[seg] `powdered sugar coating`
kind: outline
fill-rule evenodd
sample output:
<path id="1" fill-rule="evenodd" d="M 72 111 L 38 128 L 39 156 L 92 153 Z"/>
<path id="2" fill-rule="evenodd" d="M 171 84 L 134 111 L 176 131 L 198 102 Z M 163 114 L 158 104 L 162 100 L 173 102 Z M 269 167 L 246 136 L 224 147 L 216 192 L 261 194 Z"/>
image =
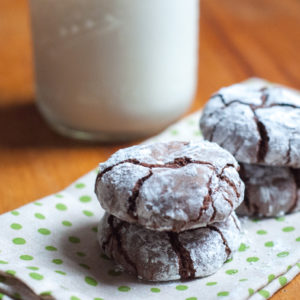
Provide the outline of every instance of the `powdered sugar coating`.
<path id="1" fill-rule="evenodd" d="M 187 279 L 211 275 L 219 269 L 227 259 L 231 257 L 233 252 L 236 251 L 240 243 L 240 224 L 234 213 L 228 219 L 221 223 L 216 223 L 210 226 L 178 233 L 159 232 L 146 229 L 141 226 L 122 221 L 106 213 L 101 220 L 98 227 L 98 239 L 101 247 L 105 254 L 112 258 L 126 270 L 142 279 L 152 281 L 165 281 L 181 279 Z M 178 241 L 177 247 L 180 251 L 174 250 L 174 240 Z M 188 276 L 185 278 L 183 274 Z"/>
<path id="2" fill-rule="evenodd" d="M 204 136 L 208 140 L 216 142 L 230 152 L 241 162 L 277 166 L 287 166 L 296 168 L 300 168 L 300 99 L 298 95 L 290 90 L 280 87 L 276 87 L 250 86 L 246 84 L 237 84 L 220 89 L 209 101 L 206 105 L 200 121 L 200 126 Z"/>
<path id="3" fill-rule="evenodd" d="M 191 141 L 189 142 L 173 141 L 171 142 L 162 142 L 143 145 L 137 145 L 122 149 L 116 152 L 105 162 L 99 164 L 99 173 L 103 172 L 106 169 L 119 163 L 127 160 L 134 159 L 140 162 L 148 164 L 160 164 L 162 165 L 173 161 L 177 158 L 187 157 L 195 161 L 199 161 L 204 160 L 214 165 L 219 171 L 224 168 L 228 164 L 232 164 L 236 169 L 239 165 L 232 155 L 214 143 L 212 143 L 205 141 Z"/>
<path id="4" fill-rule="evenodd" d="M 241 215 L 265 217 L 279 216 L 282 215 L 300 210 L 300 169 L 295 169 L 280 167 L 271 167 L 246 164 L 241 164 L 240 175 L 245 184 L 245 199 L 236 212 Z"/>
<path id="5" fill-rule="evenodd" d="M 136 146 L 120 150 L 113 155 L 108 161 L 100 165 L 100 170 L 96 184 L 96 193 L 103 208 L 111 214 L 127 222 L 140 224 L 147 228 L 162 231 L 166 230 L 179 232 L 185 230 L 199 227 L 226 219 L 230 214 L 243 200 L 244 186 L 238 175 L 238 164 L 232 155 L 215 144 L 204 141 L 199 142 L 180 142 L 158 143 L 147 145 Z"/>

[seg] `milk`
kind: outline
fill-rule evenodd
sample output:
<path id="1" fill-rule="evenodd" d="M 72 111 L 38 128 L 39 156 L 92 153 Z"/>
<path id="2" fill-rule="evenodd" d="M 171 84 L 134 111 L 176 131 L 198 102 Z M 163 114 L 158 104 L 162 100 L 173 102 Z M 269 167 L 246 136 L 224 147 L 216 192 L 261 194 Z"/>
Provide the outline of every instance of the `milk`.
<path id="1" fill-rule="evenodd" d="M 130 139 L 155 133 L 178 118 L 189 106 L 194 96 L 197 80 L 198 28 L 198 0 L 30 0 L 31 7 L 36 83 L 36 95 L 38 107 L 51 126 L 65 134 L 81 138 L 103 140 Z"/>

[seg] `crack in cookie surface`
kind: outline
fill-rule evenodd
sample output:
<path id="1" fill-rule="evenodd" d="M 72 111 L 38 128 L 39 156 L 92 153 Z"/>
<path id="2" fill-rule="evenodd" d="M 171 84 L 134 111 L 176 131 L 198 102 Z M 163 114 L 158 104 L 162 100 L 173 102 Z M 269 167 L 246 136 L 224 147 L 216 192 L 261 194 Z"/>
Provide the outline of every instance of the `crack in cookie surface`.
<path id="1" fill-rule="evenodd" d="M 128 209 L 127 211 L 130 216 L 135 219 L 138 219 L 138 215 L 136 213 L 136 201 L 139 195 L 140 190 L 142 186 L 148 178 L 149 179 L 153 174 L 154 173 L 150 170 L 149 174 L 139 179 L 136 183 L 132 191 L 132 195 L 128 198 Z"/>
<path id="2" fill-rule="evenodd" d="M 207 229 L 208 228 L 218 233 L 220 236 L 222 240 L 225 247 L 225 251 L 227 255 L 227 259 L 229 258 L 232 252 L 229 246 L 227 241 L 224 236 L 221 230 L 215 226 L 213 225 L 207 225 Z"/>
<path id="3" fill-rule="evenodd" d="M 182 245 L 179 239 L 178 233 L 171 232 L 167 232 L 169 239 L 171 245 L 173 250 L 176 254 L 178 258 L 179 270 L 179 274 L 181 279 L 185 280 L 186 279 L 191 279 L 195 278 L 195 275 L 196 271 L 194 267 L 194 264 L 189 251 Z"/>
<path id="4" fill-rule="evenodd" d="M 298 202 L 300 199 L 298 199 L 298 191 L 300 188 L 300 169 L 292 169 L 292 168 L 290 169 L 292 174 L 295 185 L 294 198 L 293 202 L 290 208 L 287 213 L 291 213 L 292 212 L 296 209 Z"/>
<path id="5" fill-rule="evenodd" d="M 285 107 L 298 110 L 300 107 L 297 103 L 293 104 L 296 101 L 291 99 L 292 103 L 288 103 L 280 102 L 279 94 L 273 94 L 272 88 L 266 87 L 257 90 L 256 104 L 252 104 L 252 99 L 250 98 L 243 101 L 243 97 L 239 97 L 232 94 L 227 95 L 226 91 L 222 92 L 222 90 L 211 97 L 211 99 L 215 98 L 219 99 L 223 106 L 219 107 L 209 114 L 210 115 L 217 114 L 220 110 L 225 109 L 231 105 L 236 104 L 244 105 L 250 108 L 253 114 L 253 119 L 256 125 L 258 136 L 259 134 L 259 140 L 255 146 L 257 147 L 256 156 L 251 159 L 251 162 L 260 163 L 264 164 L 267 160 L 272 159 L 267 154 L 273 155 L 273 151 L 270 149 L 270 140 L 269 133 L 273 137 L 274 134 L 269 130 L 265 120 L 264 113 L 260 110 L 270 109 L 277 107 Z M 291 157 L 291 142 L 289 139 L 288 149 L 286 155 L 286 161 L 283 165 L 293 166 L 294 161 Z M 219 126 L 219 122 L 215 122 L 212 126 L 212 130 L 207 135 L 207 140 L 213 141 L 215 133 Z M 240 155 L 238 153 L 240 145 L 237 145 L 233 151 L 234 155 Z M 282 97 L 287 97 L 287 102 L 289 102 L 289 95 L 282 94 Z M 219 120 L 223 120 L 221 115 Z M 218 144 L 222 146 L 222 142 Z"/>
<path id="6" fill-rule="evenodd" d="M 224 181 L 231 187 L 236 195 L 237 200 L 241 197 L 237 187 L 228 177 L 224 175 L 225 168 L 233 168 L 236 170 L 240 168 L 235 168 L 234 164 L 230 163 L 227 164 L 218 172 L 217 168 L 210 162 L 196 160 L 192 160 L 191 158 L 185 156 L 183 157 L 179 157 L 170 162 L 166 162 L 165 164 L 150 164 L 141 162 L 135 159 L 128 159 L 120 162 L 105 169 L 100 173 L 98 174 L 96 182 L 95 190 L 97 190 L 97 185 L 105 173 L 113 170 L 113 168 L 122 164 L 129 163 L 136 165 L 142 166 L 149 169 L 149 174 L 137 180 L 131 192 L 131 196 L 127 200 L 128 204 L 128 208 L 127 213 L 132 219 L 138 220 L 139 217 L 136 211 L 137 207 L 136 202 L 143 184 L 153 175 L 153 169 L 159 168 L 163 168 L 176 169 L 185 167 L 191 164 L 206 165 L 213 171 L 215 175 L 219 180 Z M 208 194 L 204 197 L 202 205 L 200 208 L 198 218 L 189 220 L 191 222 L 199 222 L 203 214 L 211 205 L 213 210 L 213 212 L 210 218 L 209 222 L 213 222 L 217 214 L 217 210 L 214 205 L 212 196 L 213 192 L 211 186 L 212 178 L 213 174 L 207 183 Z M 226 198 L 225 201 L 229 203 L 231 209 L 235 206 L 230 199 Z"/>
<path id="7" fill-rule="evenodd" d="M 261 89 L 262 94 L 261 97 L 261 103 L 260 105 L 256 105 L 249 103 L 236 99 L 231 101 L 227 103 L 224 98 L 221 94 L 216 94 L 215 96 L 221 97 L 220 98 L 225 108 L 235 103 L 239 103 L 239 104 L 248 106 L 251 110 L 253 114 L 253 119 L 256 125 L 257 131 L 259 135 L 260 139 L 258 143 L 257 156 L 256 158 L 257 162 L 264 162 L 264 160 L 268 152 L 268 147 L 269 139 L 267 130 L 263 122 L 259 120 L 255 110 L 260 109 L 269 108 L 275 106 L 275 105 L 271 106 L 271 105 L 267 106 L 266 103 L 269 97 L 269 93 L 266 93 L 266 89 Z M 237 153 L 238 149 L 234 152 Z M 212 139 L 209 140 L 212 141 Z"/>
<path id="8" fill-rule="evenodd" d="M 113 238 L 116 241 L 117 245 L 118 252 L 125 260 L 134 270 L 137 274 L 137 268 L 135 264 L 129 257 L 127 251 L 126 252 L 123 248 L 122 241 L 121 229 L 126 226 L 127 226 L 128 228 L 129 224 L 125 222 L 118 219 L 118 223 L 115 227 L 115 222 L 116 218 L 112 215 L 109 215 L 108 219 L 107 220 L 109 227 L 111 231 L 107 239 L 102 245 L 102 249 L 106 252 L 105 249 L 108 245 Z M 113 254 L 115 252 L 113 251 L 109 251 Z M 117 259 L 114 256 L 113 259 Z M 113 247 L 112 244 L 111 247 Z"/>

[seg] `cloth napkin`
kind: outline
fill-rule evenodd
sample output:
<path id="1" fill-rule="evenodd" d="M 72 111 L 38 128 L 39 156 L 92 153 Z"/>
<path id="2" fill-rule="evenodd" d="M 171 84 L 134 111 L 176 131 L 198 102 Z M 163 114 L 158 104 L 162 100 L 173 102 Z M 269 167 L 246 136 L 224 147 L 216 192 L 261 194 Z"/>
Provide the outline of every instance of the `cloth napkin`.
<path id="1" fill-rule="evenodd" d="M 97 233 L 97 224 L 104 212 L 101 208 L 93 192 L 97 170 L 93 170 L 73 183 L 63 191 L 36 201 L 0 216 L 0 286 L 1 300 L 9 299 L 5 294 L 14 299 L 47 299 L 68 300 L 153 299 L 183 299 L 188 300 L 233 299 L 266 299 L 294 278 L 300 271 L 300 213 L 262 220 L 241 218 L 244 231 L 237 253 L 216 273 L 205 278 L 182 282 L 152 283 L 141 281 L 123 271 L 102 253 L 96 239 Z M 200 112 L 196 112 L 169 128 L 159 135 L 146 142 L 158 141 L 203 139 L 198 127 Z M 262 84 L 262 80 L 252 79 L 247 84 Z"/>

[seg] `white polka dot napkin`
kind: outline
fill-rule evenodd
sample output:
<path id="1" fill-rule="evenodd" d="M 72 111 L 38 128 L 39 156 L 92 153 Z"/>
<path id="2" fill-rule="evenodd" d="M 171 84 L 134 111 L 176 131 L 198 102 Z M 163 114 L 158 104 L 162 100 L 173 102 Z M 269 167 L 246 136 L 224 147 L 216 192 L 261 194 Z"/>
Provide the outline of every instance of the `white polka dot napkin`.
<path id="1" fill-rule="evenodd" d="M 39 200 L 0 216 L 0 299 L 10 299 L 5 294 L 14 299 L 100 300 L 120 299 L 124 300 L 141 299 L 182 299 L 186 300 L 215 299 L 266 299 L 294 278 L 300 271 L 300 213 L 273 219 L 261 220 L 242 219 L 244 232 L 238 252 L 215 274 L 205 278 L 182 282 L 159 283 L 159 284 L 140 281 L 119 269 L 101 252 L 96 239 L 97 224 L 103 213 L 93 191 L 96 174 L 95 169 L 59 193 Z M 198 126 L 200 111 L 173 125 L 161 134 L 147 141 L 188 140 L 202 138 Z"/>

